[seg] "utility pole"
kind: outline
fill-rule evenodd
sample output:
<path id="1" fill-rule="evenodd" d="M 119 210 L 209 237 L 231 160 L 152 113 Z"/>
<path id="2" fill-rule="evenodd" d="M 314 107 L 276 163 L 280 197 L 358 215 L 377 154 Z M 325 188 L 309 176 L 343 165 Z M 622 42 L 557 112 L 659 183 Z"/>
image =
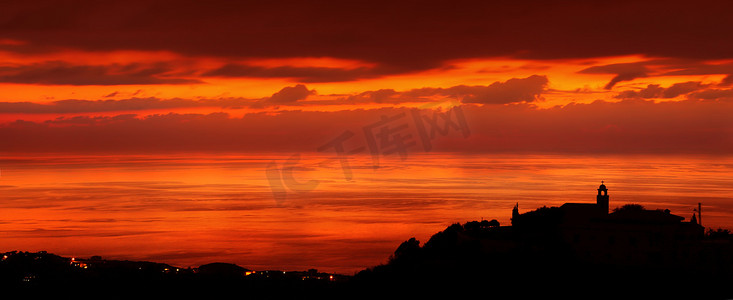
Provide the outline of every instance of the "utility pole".
<path id="1" fill-rule="evenodd" d="M 702 207 L 701 209 L 701 204 L 699 201 L 698 206 L 698 222 L 701 227 L 702 225 L 702 219 L 701 215 Z"/>

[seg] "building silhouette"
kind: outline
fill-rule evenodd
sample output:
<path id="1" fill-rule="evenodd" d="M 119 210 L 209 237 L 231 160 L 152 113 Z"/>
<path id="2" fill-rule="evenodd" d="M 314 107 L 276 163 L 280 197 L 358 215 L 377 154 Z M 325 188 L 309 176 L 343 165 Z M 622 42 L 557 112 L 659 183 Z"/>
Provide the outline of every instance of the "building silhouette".
<path id="1" fill-rule="evenodd" d="M 362 271 L 355 277 L 369 287 L 382 286 L 385 290 L 400 289 L 412 292 L 420 290 L 469 291 L 482 293 L 488 291 L 508 291 L 510 298 L 613 299 L 658 299 L 663 298 L 724 299 L 733 297 L 733 236 L 727 231 L 720 231 L 720 237 L 712 237 L 699 223 L 700 215 L 689 220 L 665 210 L 650 210 L 636 204 L 629 204 L 610 210 L 612 205 L 607 186 L 603 183 L 598 187 L 595 203 L 566 203 L 558 207 L 544 207 L 521 213 L 518 204 L 512 208 L 511 226 L 500 226 L 496 220 L 471 221 L 464 224 L 456 223 L 435 234 L 423 246 L 414 238 L 404 241 L 390 258 L 388 263 Z"/>
<path id="2" fill-rule="evenodd" d="M 550 241 L 562 244 L 565 251 L 577 260 L 595 263 L 636 266 L 643 265 L 692 266 L 701 264 L 705 258 L 700 255 L 701 242 L 704 238 L 704 227 L 699 224 L 694 214 L 690 221 L 684 221 L 684 217 L 672 214 L 669 210 L 650 210 L 636 204 L 629 204 L 609 211 L 609 196 L 607 187 L 602 183 L 597 190 L 596 203 L 566 203 L 559 207 L 544 207 L 521 214 L 517 204 L 512 211 L 512 231 L 519 240 Z"/>

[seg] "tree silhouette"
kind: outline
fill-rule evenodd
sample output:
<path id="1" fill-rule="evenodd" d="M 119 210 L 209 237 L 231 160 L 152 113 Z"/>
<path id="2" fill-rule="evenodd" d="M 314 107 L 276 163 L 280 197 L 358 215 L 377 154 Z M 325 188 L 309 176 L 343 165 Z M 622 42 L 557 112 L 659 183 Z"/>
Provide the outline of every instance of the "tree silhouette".
<path id="1" fill-rule="evenodd" d="M 390 262 L 394 262 L 407 259 L 405 258 L 415 257 L 420 250 L 420 242 L 413 237 L 408 240 L 404 242 L 396 249 L 394 253 L 390 258 Z"/>
<path id="2" fill-rule="evenodd" d="M 620 207 L 617 207 L 613 209 L 613 212 L 628 211 L 640 211 L 645 209 L 642 205 L 638 204 L 632 204 L 626 204 Z"/>
<path id="3" fill-rule="evenodd" d="M 718 228 L 717 230 L 713 230 L 712 228 L 708 229 L 708 230 L 706 234 L 708 238 L 715 239 L 733 239 L 733 235 L 730 230 L 726 229 Z"/>

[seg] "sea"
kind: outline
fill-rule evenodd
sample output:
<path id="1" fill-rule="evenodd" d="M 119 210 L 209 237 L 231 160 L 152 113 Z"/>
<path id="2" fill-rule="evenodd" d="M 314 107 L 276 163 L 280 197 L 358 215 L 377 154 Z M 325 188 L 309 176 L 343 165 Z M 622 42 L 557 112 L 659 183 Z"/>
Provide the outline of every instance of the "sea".
<path id="1" fill-rule="evenodd" d="M 566 202 L 594 203 L 598 187 L 602 182 L 608 187 L 611 209 L 630 203 L 642 204 L 646 209 L 667 209 L 688 221 L 701 205 L 702 225 L 708 228 L 733 229 L 733 156 L 679 155 L 647 155 L 440 153 L 346 154 L 339 156 L 323 153 L 158 153 L 93 155 L 34 154 L 0 156 L 0 251 L 46 251 L 64 256 L 86 258 L 95 255 L 108 259 L 156 261 L 184 268 L 212 262 L 234 263 L 252 270 L 317 270 L 349 275 L 386 262 L 400 243 L 414 237 L 422 243 L 451 224 L 495 219 L 503 226 L 510 225 L 511 210 L 517 204 L 521 213 L 545 206 L 559 206 Z"/>

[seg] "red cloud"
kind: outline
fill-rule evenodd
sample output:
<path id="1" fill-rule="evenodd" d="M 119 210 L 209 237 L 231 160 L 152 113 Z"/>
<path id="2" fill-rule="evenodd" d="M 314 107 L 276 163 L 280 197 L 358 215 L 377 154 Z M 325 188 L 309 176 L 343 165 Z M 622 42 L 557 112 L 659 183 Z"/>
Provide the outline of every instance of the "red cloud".
<path id="1" fill-rule="evenodd" d="M 680 95 L 683 95 L 706 88 L 708 85 L 704 85 L 700 82 L 694 82 L 690 82 L 676 83 L 668 88 L 664 88 L 657 84 L 650 84 L 645 88 L 638 91 L 631 91 L 633 90 L 624 91 L 615 96 L 615 98 L 643 98 L 647 99 L 658 98 L 674 98 Z"/>
<path id="2" fill-rule="evenodd" d="M 347 101 L 354 102 L 386 103 L 419 102 L 432 101 L 427 97 L 438 96 L 443 96 L 462 101 L 464 103 L 497 104 L 503 104 L 535 101 L 545 90 L 548 83 L 547 77 L 542 75 L 534 75 L 524 78 L 512 78 L 504 82 L 495 82 L 486 86 L 472 86 L 460 85 L 447 88 L 422 88 L 399 92 L 392 89 L 383 89 L 375 91 L 364 92 L 347 98 Z"/>
<path id="3" fill-rule="evenodd" d="M 373 78 L 394 73 L 383 70 L 363 67 L 352 69 L 346 69 L 326 67 L 299 67 L 287 66 L 271 67 L 251 66 L 236 64 L 228 64 L 214 70 L 204 72 L 201 76 L 208 77 L 228 77 L 275 78 L 291 78 L 297 81 L 306 83 L 321 82 L 331 82 L 348 81 L 369 78 Z"/>
<path id="4" fill-rule="evenodd" d="M 119 100 L 61 100 L 48 103 L 16 102 L 0 102 L 0 113 L 46 114 L 51 113 L 59 114 L 120 111 L 140 111 L 158 109 L 168 109 L 202 107 L 219 107 L 223 108 L 240 107 L 261 108 L 275 106 L 302 105 L 302 100 L 317 94 L 315 90 L 309 90 L 303 83 L 290 87 L 284 87 L 270 97 L 259 99 L 233 98 L 223 99 L 177 99 L 135 98 Z M 400 92 L 390 89 L 385 89 L 374 91 L 369 91 L 332 101 L 318 101 L 316 105 L 343 104 L 379 103 L 432 102 L 431 96 L 445 96 L 468 103 L 501 104 L 524 102 L 532 102 L 544 91 L 548 81 L 547 76 L 533 75 L 526 78 L 513 78 L 503 82 L 495 82 L 486 86 L 467 86 L 463 85 L 446 88 L 423 88 Z"/>
<path id="5" fill-rule="evenodd" d="M 434 151 L 468 152 L 589 153 L 686 153 L 727 154 L 733 151 L 733 126 L 727 113 L 733 110 L 733 101 L 687 101 L 657 103 L 639 100 L 627 100 L 616 103 L 598 102 L 590 104 L 573 104 L 551 109 L 536 109 L 529 105 L 463 106 L 466 121 L 471 133 L 467 138 L 457 132 L 433 140 Z M 14 121 L 0 126 L 0 140 L 13 141 L 3 144 L 3 152 L 65 152 L 84 153 L 101 152 L 126 153 L 209 151 L 246 152 L 312 152 L 347 130 L 357 133 L 350 142 L 364 144 L 363 128 L 381 120 L 382 116 L 395 116 L 408 110 L 400 108 L 323 112 L 287 111 L 276 114 L 260 113 L 234 118 L 222 113 L 206 115 L 187 115 L 173 114 L 138 117 L 123 115 L 115 117 L 85 117 L 63 118 L 40 122 Z M 423 151 L 418 146 L 411 151 Z"/>
<path id="6" fill-rule="evenodd" d="M 57 61 L 15 66 L 6 66 L 0 67 L 0 82 L 9 83 L 62 85 L 136 85 L 159 84 L 183 84 L 200 83 L 200 80 L 171 77 L 166 75 L 174 69 L 163 62 L 150 65 L 134 64 L 120 65 L 116 64 L 110 65 L 74 65 Z"/>
<path id="7" fill-rule="evenodd" d="M 646 66 L 647 62 L 641 62 L 637 63 L 624 63 L 590 67 L 580 71 L 579 73 L 588 74 L 616 74 L 604 88 L 606 89 L 610 89 L 618 83 L 624 81 L 629 81 L 637 78 L 646 77 L 649 71 Z"/>
<path id="8" fill-rule="evenodd" d="M 448 94 L 465 95 L 462 99 L 463 103 L 499 104 L 521 102 L 531 102 L 537 99 L 541 93 L 545 91 L 548 80 L 546 76 L 533 75 L 526 78 L 512 78 L 503 83 L 499 82 L 495 82 L 488 86 L 484 87 L 475 87 L 461 86 L 453 87 L 448 89 Z"/>
<path id="9" fill-rule="evenodd" d="M 134 98 L 129 99 L 117 100 L 75 100 L 73 99 L 56 101 L 49 103 L 15 102 L 0 102 L 0 113 L 13 114 L 13 113 L 30 114 L 60 114 L 79 113 L 102 112 L 127 111 L 135 111 L 200 107 L 242 107 L 255 105 L 257 100 L 240 98 L 220 99 L 205 99 L 201 100 L 183 99 Z"/>
<path id="10" fill-rule="evenodd" d="M 733 9 L 733 3 L 725 1 L 656 1 L 558 2 L 429 1 L 419 3 L 374 0 L 369 2 L 335 1 L 269 1 L 262 3 L 217 0 L 184 2 L 165 0 L 92 1 L 83 0 L 70 2 L 16 2 L 4 4 L 0 16 L 0 39 L 16 41 L 13 45 L 0 45 L 9 51 L 32 52 L 49 52 L 58 49 L 78 49 L 90 51 L 129 50 L 164 50 L 191 56 L 242 57 L 325 57 L 348 58 L 377 63 L 404 72 L 434 68 L 447 60 L 477 57 L 516 57 L 540 59 L 594 57 L 639 54 L 655 57 L 674 57 L 708 59 L 732 58 L 733 40 L 728 37 L 733 21 L 728 15 Z"/>
<path id="11" fill-rule="evenodd" d="M 291 104 L 297 102 L 297 101 L 306 99 L 310 95 L 316 94 L 316 90 L 308 90 L 306 86 L 301 84 L 291 87 L 285 87 L 279 91 L 275 93 L 270 97 L 263 101 L 267 104 L 273 105 L 284 104 Z"/>

